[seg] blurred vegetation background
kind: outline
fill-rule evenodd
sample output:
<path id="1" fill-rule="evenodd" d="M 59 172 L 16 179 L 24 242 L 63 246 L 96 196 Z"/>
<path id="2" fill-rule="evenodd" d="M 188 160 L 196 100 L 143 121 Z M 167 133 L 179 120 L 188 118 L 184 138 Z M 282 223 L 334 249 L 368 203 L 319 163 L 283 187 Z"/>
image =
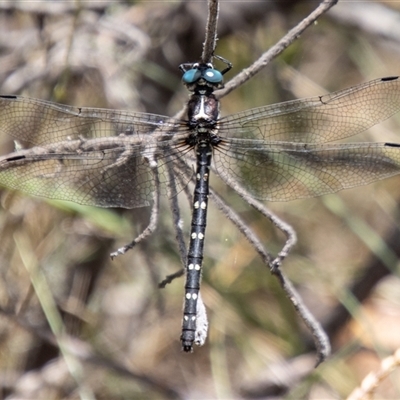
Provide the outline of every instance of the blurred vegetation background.
<path id="1" fill-rule="evenodd" d="M 132 239 L 145 228 L 151 211 L 147 208 L 128 210 L 95 209 L 70 203 L 33 198 L 1 189 L 0 232 L 0 379 L 2 398 L 61 399 L 90 398 L 104 399 L 247 398 L 340 399 L 349 395 L 367 373 L 379 367 L 380 360 L 400 347 L 400 281 L 398 277 L 399 231 L 400 214 L 397 203 L 400 196 L 399 177 L 326 197 L 267 205 L 297 230 L 298 244 L 282 266 L 316 317 L 325 325 L 332 341 L 334 355 L 314 371 L 315 355 L 311 340 L 277 282 L 243 236 L 211 204 L 207 229 L 202 295 L 208 311 L 210 330 L 206 345 L 191 354 L 182 354 L 179 341 L 182 313 L 183 279 L 178 279 L 161 291 L 157 286 L 163 278 L 181 268 L 168 202 L 164 198 L 158 228 L 153 236 L 123 256 L 111 261 L 108 254 Z M 174 115 L 187 100 L 188 93 L 180 83 L 179 63 L 199 60 L 207 12 L 206 1 L 171 2 L 129 1 L 24 2 L 0 1 L 0 93 L 17 94 L 79 106 L 115 108 Z M 326 93 L 377 78 L 400 74 L 400 5 L 392 2 L 367 1 L 354 3 L 343 2 L 324 15 L 260 74 L 222 100 L 223 115 L 257 106 Z M 235 65 L 226 80 L 248 66 L 312 10 L 317 1 L 292 1 L 278 2 L 221 2 L 217 53 Z M 215 181 L 215 189 L 235 209 L 275 255 L 285 242 L 281 234 L 228 189 Z M 400 116 L 396 116 L 353 140 L 399 142 Z M 397 370 L 377 390 L 377 398 L 400 398 L 399 374 Z M 190 224 L 190 206 L 181 198 L 185 234 Z M 11 138 L 0 137 L 0 146 L 7 147 Z"/>

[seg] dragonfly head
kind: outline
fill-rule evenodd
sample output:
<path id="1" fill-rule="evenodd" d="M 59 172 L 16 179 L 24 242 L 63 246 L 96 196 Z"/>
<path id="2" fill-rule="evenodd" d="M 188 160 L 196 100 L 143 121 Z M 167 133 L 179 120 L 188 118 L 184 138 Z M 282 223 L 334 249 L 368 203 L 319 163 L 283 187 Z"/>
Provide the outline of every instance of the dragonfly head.
<path id="1" fill-rule="evenodd" d="M 182 64 L 180 67 L 183 73 L 182 80 L 184 84 L 190 92 L 201 93 L 210 93 L 215 90 L 223 88 L 223 76 L 221 72 L 213 67 L 212 63 L 195 63 L 190 65 L 190 69 L 186 69 L 187 64 Z"/>

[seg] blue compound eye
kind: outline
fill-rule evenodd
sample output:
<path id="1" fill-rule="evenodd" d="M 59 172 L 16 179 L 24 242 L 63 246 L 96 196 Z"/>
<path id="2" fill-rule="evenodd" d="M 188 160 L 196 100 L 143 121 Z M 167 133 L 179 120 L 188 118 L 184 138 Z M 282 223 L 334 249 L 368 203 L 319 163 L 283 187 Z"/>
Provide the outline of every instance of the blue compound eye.
<path id="1" fill-rule="evenodd" d="M 201 75 L 201 72 L 197 69 L 190 69 L 183 74 L 182 79 L 184 83 L 191 84 L 195 82 L 200 79 Z"/>
<path id="2" fill-rule="evenodd" d="M 223 81 L 223 77 L 220 71 L 213 69 L 209 68 L 211 69 L 206 69 L 203 73 L 203 77 L 207 82 L 214 83 L 219 83 Z"/>

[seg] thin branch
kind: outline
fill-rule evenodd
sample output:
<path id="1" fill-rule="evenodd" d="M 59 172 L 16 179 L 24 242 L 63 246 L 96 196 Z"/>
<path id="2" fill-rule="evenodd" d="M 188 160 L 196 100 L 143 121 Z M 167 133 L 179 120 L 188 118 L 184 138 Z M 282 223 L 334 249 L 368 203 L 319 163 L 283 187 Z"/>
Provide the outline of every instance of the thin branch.
<path id="1" fill-rule="evenodd" d="M 173 224 L 175 229 L 182 266 L 183 268 L 172 274 L 166 276 L 164 280 L 159 283 L 159 288 L 164 288 L 174 280 L 184 275 L 185 274 L 187 250 L 181 225 L 181 220 L 177 192 L 175 176 L 173 169 L 167 165 L 168 171 L 168 186 L 170 202 L 170 207 L 173 217 Z M 175 175 L 179 179 L 179 184 L 183 189 L 186 195 L 189 204 L 192 204 L 192 196 L 189 191 L 187 183 L 182 181 L 182 177 L 179 173 Z M 175 170 L 180 170 L 178 169 L 186 170 L 187 166 L 178 158 L 176 161 Z M 189 180 L 190 178 L 189 172 L 186 175 Z"/>
<path id="2" fill-rule="evenodd" d="M 230 187 L 248 204 L 259 212 L 270 221 L 275 226 L 286 235 L 286 241 L 283 247 L 274 260 L 268 259 L 268 264 L 272 272 L 280 266 L 282 262 L 287 256 L 296 243 L 297 241 L 296 231 L 288 224 L 257 200 L 246 190 L 233 179 L 230 175 L 217 170 L 216 168 L 212 166 L 213 173 L 220 177 L 223 182 Z"/>
<path id="3" fill-rule="evenodd" d="M 159 176 L 158 172 L 156 168 L 152 168 L 154 180 L 153 203 L 148 226 L 144 229 L 142 233 L 129 243 L 118 249 L 110 254 L 111 260 L 118 256 L 124 254 L 135 246 L 140 242 L 150 236 L 151 236 L 157 227 L 158 220 L 159 214 L 159 207 L 160 203 L 159 199 L 160 195 L 160 183 Z"/>
<path id="4" fill-rule="evenodd" d="M 182 267 L 185 268 L 186 264 L 187 250 L 182 229 L 180 210 L 178 201 L 177 190 L 176 185 L 175 174 L 173 170 L 173 166 L 168 163 L 166 167 L 168 172 L 168 183 L 167 185 L 169 193 L 168 194 L 170 205 L 171 212 L 173 217 L 173 224 L 175 231 Z"/>
<path id="5" fill-rule="evenodd" d="M 303 19 L 297 26 L 292 29 L 275 45 L 267 51 L 256 61 L 249 67 L 245 69 L 226 84 L 222 90 L 215 92 L 216 97 L 219 99 L 225 96 L 232 91 L 243 84 L 259 72 L 298 38 L 304 30 L 316 21 L 318 17 L 325 13 L 339 1 L 337 0 L 324 0 L 311 14 Z"/>
<path id="6" fill-rule="evenodd" d="M 311 313 L 290 281 L 279 267 L 276 262 L 271 261 L 272 257 L 265 249 L 258 238 L 254 233 L 228 205 L 210 188 L 210 197 L 214 202 L 219 210 L 233 223 L 246 238 L 258 253 L 265 264 L 269 266 L 272 274 L 276 276 L 288 299 L 290 300 L 299 316 L 311 333 L 317 350 L 317 358 L 316 367 L 325 360 L 331 351 L 330 345 L 328 337 L 320 324 Z M 256 209 L 264 215 L 268 217 L 273 214 L 263 206 L 264 210 Z"/>
<path id="7" fill-rule="evenodd" d="M 217 41 L 217 26 L 219 11 L 219 0 L 209 0 L 208 5 L 209 6 L 208 11 L 208 17 L 206 25 L 206 33 L 205 40 L 203 46 L 203 50 L 201 58 L 202 62 L 207 63 L 211 62 L 212 56 L 213 56 Z"/>
<path id="8" fill-rule="evenodd" d="M 377 388 L 394 370 L 400 366 L 400 349 L 397 349 L 394 354 L 382 360 L 380 367 L 378 371 L 369 373 L 363 380 L 360 386 L 355 389 L 346 400 L 359 400 L 372 399 L 374 392 Z"/>

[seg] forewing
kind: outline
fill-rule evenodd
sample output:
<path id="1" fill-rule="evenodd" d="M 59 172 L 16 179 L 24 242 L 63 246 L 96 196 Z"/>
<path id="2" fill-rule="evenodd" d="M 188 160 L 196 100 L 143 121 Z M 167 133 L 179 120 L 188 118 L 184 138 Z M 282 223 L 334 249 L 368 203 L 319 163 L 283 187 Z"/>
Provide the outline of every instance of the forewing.
<path id="1" fill-rule="evenodd" d="M 16 96 L 0 96 L 0 132 L 27 143 L 27 148 L 36 145 L 46 145 L 67 140 L 82 139 L 87 139 L 123 135 L 144 135 L 144 137 L 153 132 L 160 129 L 165 131 L 174 127 L 178 121 L 165 116 L 107 109 L 73 107 L 41 100 Z"/>
<path id="2" fill-rule="evenodd" d="M 355 135 L 388 118 L 400 110 L 400 81 L 398 77 L 378 79 L 347 89 L 323 96 L 280 103 L 241 112 L 222 118 L 219 125 L 219 133 L 222 137 L 234 138 L 261 139 L 275 141 L 310 143 L 321 143 L 333 141 Z"/>

